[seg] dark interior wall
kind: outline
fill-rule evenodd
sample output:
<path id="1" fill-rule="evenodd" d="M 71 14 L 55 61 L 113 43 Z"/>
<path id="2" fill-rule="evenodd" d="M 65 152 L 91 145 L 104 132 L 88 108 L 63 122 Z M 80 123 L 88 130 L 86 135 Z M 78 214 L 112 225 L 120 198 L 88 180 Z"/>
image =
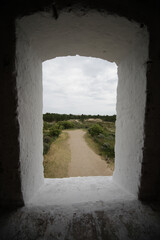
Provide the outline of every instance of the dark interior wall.
<path id="1" fill-rule="evenodd" d="M 102 11 L 106 10 L 110 13 L 113 14 L 117 14 L 121 16 L 125 16 L 127 18 L 131 20 L 136 20 L 137 22 L 144 23 L 148 23 L 150 20 L 150 18 L 155 10 L 157 6 L 158 2 L 158 0 L 149 1 L 141 0 L 142 1 L 136 0 L 129 0 L 131 1 L 125 0 L 53 0 L 30 0 L 26 1 L 16 0 L 2 0 L 1 7 L 3 9 L 9 14 L 13 16 L 23 16 L 29 14 L 31 14 L 38 11 L 42 11 L 46 10 L 46 12 L 49 7 L 52 7 L 53 11 L 53 15 L 57 15 L 55 13 L 57 10 L 57 14 L 60 14 L 60 11 L 65 8 L 68 8 L 68 11 L 72 11 L 73 6 L 77 6 L 82 11 L 87 11 L 87 9 L 97 9 L 98 11 Z"/>
<path id="2" fill-rule="evenodd" d="M 0 55 L 0 78 L 1 82 L 0 91 L 0 106 L 1 111 L 0 124 L 0 206 L 8 205 L 12 207 L 12 205 L 23 205 L 22 193 L 21 192 L 20 173 L 19 166 L 20 168 L 19 159 L 19 143 L 18 139 L 19 133 L 19 127 L 17 117 L 17 98 L 16 83 L 15 60 L 15 27 L 13 19 L 8 17 L 2 16 L 0 23 L 1 34 Z"/>
<path id="3" fill-rule="evenodd" d="M 15 26 L 14 22 L 16 17 L 18 17 L 40 11 L 47 10 L 48 6 L 52 6 L 53 12 L 53 17 L 57 18 L 63 8 L 68 6 L 68 11 L 72 11 L 73 4 L 75 4 L 83 11 L 87 11 L 87 9 L 94 8 L 100 11 L 106 10 L 111 13 L 120 15 L 139 22 L 143 28 L 143 24 L 147 24 L 149 29 L 150 37 L 149 56 L 147 80 L 147 100 L 145 122 L 145 142 L 143 164 L 142 170 L 141 185 L 139 193 L 139 198 L 144 199 L 156 199 L 159 193 L 160 173 L 160 163 L 159 158 L 160 154 L 159 141 L 160 133 L 159 129 L 160 115 L 160 102 L 159 91 L 160 87 L 159 74 L 160 49 L 159 10 L 159 5 L 158 0 L 146 1 L 111 0 L 106 1 L 98 0 L 88 0 L 84 1 L 76 0 L 60 0 L 54 1 L 54 5 L 52 4 L 53 0 L 35 0 L 29 1 L 12 0 L 3 0 L 1 3 L 1 27 L 1 43 L 0 66 L 0 74 L 1 84 L 0 93 L 1 115 L 0 122 L 1 130 L 0 139 L 1 143 L 0 158 L 0 201 L 1 205 L 23 205 L 23 199 L 21 191 L 19 163 L 19 142 L 18 138 L 19 134 L 19 127 L 17 119 L 17 98 L 16 83 L 15 60 L 15 43 L 16 39 L 15 32 Z"/>
<path id="4" fill-rule="evenodd" d="M 152 201 L 150 200 L 160 199 L 160 76 L 159 72 L 160 66 L 160 25 L 159 27 L 160 19 L 160 4 L 156 9 L 153 16 L 150 20 L 149 27 L 150 36 L 149 55 L 147 77 L 147 98 L 146 103 L 145 126 L 145 135 L 144 150 L 142 167 L 141 184 L 139 194 L 139 198 L 143 200 L 147 200 Z"/>

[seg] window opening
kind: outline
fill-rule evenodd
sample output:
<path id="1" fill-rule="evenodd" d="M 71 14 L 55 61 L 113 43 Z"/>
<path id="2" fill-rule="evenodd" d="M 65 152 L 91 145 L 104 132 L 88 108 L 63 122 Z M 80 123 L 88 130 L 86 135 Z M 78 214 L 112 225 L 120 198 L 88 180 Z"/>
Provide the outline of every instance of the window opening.
<path id="1" fill-rule="evenodd" d="M 78 177 L 76 176 L 108 176 L 112 175 L 114 168 L 114 155 L 115 133 L 116 107 L 116 92 L 118 79 L 117 72 L 117 65 L 102 59 L 90 57 L 84 57 L 77 55 L 75 56 L 59 57 L 43 62 L 43 131 L 44 177 L 49 178 Z"/>

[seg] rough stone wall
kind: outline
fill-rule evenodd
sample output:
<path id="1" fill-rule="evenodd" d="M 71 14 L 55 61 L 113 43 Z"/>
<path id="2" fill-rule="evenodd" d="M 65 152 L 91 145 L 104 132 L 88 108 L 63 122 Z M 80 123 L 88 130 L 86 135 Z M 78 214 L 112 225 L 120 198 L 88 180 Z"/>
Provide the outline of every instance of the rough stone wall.
<path id="1" fill-rule="evenodd" d="M 17 32 L 16 55 L 17 81 L 18 101 L 18 110 L 17 108 L 20 132 L 19 136 L 20 150 L 20 165 L 22 186 L 22 190 L 25 203 L 32 198 L 34 194 L 43 183 L 43 142 L 42 129 L 43 125 L 42 118 L 42 64 L 31 45 L 29 40 L 21 28 L 17 24 Z"/>

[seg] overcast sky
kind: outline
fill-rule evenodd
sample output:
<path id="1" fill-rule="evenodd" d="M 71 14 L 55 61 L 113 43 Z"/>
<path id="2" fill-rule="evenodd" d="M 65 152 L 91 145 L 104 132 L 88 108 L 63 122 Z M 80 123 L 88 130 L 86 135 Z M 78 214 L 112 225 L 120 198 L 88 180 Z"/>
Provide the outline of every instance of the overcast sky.
<path id="1" fill-rule="evenodd" d="M 112 115 L 116 113 L 116 92 L 118 79 L 117 74 L 117 65 L 101 59 L 88 57 L 83 57 L 76 55 L 78 56 L 59 57 L 43 62 L 43 113 L 49 112 L 53 113 L 82 114 L 93 114 L 108 115 Z"/>

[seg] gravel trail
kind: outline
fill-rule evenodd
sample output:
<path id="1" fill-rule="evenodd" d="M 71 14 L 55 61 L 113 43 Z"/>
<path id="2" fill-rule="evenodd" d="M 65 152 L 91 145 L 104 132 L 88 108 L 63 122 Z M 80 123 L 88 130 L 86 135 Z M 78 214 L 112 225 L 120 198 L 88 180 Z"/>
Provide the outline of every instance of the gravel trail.
<path id="1" fill-rule="evenodd" d="M 68 141 L 70 146 L 71 152 L 71 161 L 69 164 L 68 175 L 69 177 L 86 176 L 108 176 L 112 175 L 112 171 L 107 167 L 107 163 L 103 160 L 102 160 L 100 156 L 93 152 L 93 150 L 89 148 L 89 147 L 85 141 L 84 136 L 85 132 L 82 130 L 68 130 L 66 131 L 69 135 L 69 139 Z"/>

